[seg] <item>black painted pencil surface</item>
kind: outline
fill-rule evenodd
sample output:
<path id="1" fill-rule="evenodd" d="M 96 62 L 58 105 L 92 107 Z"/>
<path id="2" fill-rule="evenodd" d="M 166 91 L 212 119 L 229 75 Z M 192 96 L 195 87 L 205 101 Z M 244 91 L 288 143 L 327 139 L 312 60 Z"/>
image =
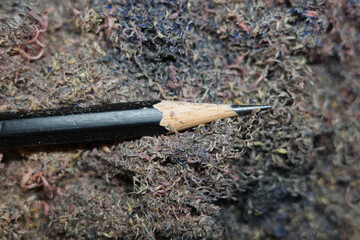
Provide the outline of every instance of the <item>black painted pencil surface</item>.
<path id="1" fill-rule="evenodd" d="M 68 108 L 11 113 L 0 113 L 0 148 L 4 148 L 15 147 L 78 142 L 110 140 L 135 138 L 143 136 L 156 135 L 179 131 L 222 118 L 235 116 L 238 114 L 246 114 L 256 110 L 262 110 L 270 108 L 270 106 L 249 106 L 206 104 L 199 104 L 165 101 L 148 101 L 146 102 L 122 103 L 84 108 Z"/>

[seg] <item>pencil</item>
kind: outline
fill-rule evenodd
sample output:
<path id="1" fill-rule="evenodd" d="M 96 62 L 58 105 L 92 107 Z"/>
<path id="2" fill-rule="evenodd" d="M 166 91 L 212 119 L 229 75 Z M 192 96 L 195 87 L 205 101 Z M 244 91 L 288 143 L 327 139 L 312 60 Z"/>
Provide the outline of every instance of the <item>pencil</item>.
<path id="1" fill-rule="evenodd" d="M 0 148 L 4 148 L 30 146 L 82 142 L 137 138 L 143 136 L 159 135 L 168 133 L 177 132 L 220 119 L 244 114 L 248 114 L 252 112 L 271 108 L 271 106 L 257 105 L 226 105 L 193 103 L 170 101 L 147 101 L 143 102 L 121 103 L 98 106 L 83 108 L 79 107 L 71 108 L 66 108 L 10 113 L 12 112 L 0 113 Z"/>

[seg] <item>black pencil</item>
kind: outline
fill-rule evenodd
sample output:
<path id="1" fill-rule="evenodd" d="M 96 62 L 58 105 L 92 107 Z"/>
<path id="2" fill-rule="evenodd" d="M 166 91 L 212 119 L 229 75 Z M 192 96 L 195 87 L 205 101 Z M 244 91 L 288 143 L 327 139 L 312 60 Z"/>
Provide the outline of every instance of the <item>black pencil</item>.
<path id="1" fill-rule="evenodd" d="M 66 143 L 96 141 L 137 138 L 143 136 L 148 136 L 180 131 L 219 119 L 236 116 L 239 114 L 247 114 L 252 112 L 271 108 L 271 106 L 249 105 L 225 105 L 192 103 L 169 101 L 149 101 L 145 102 L 122 103 L 84 108 L 79 107 L 11 113 L 10 112 L 0 113 L 0 148 L 4 148 Z"/>

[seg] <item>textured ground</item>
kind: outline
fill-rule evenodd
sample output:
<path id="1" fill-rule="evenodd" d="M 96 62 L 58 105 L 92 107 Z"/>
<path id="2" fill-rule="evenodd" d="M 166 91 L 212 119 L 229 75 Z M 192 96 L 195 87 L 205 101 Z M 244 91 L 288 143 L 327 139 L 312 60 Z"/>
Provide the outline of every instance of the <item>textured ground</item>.
<path id="1" fill-rule="evenodd" d="M 65 1 L 16 0 L 0 2 L 0 111 L 12 111 L 20 109 L 38 109 L 68 106 L 87 106 L 104 103 L 158 99 L 217 103 L 272 104 L 273 110 L 250 116 L 227 119 L 174 135 L 147 137 L 131 141 L 54 146 L 6 150 L 0 153 L 0 235 L 10 239 L 54 238 L 95 239 L 205 239 L 356 239 L 359 234 L 360 184 L 359 144 L 360 140 L 360 58 L 360 4 L 356 1 L 298 1 L 294 0 L 240 1 L 215 0 L 211 1 L 172 1 L 168 0 L 138 1 Z"/>

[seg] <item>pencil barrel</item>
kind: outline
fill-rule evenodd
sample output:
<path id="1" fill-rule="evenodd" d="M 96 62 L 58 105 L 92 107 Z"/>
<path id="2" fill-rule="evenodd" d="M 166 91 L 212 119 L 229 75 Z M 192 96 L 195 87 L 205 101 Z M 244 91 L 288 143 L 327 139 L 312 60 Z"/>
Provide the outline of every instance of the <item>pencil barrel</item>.
<path id="1" fill-rule="evenodd" d="M 159 125 L 163 116 L 161 112 L 152 107 L 155 102 L 140 102 L 136 103 L 114 104 L 97 107 L 86 108 L 64 109 L 16 113 L 12 115 L 8 113 L 0 115 L 0 148 L 4 148 L 41 145 L 54 144 L 111 140 L 135 138 L 147 135 L 153 135 L 165 133 L 168 131 Z"/>

